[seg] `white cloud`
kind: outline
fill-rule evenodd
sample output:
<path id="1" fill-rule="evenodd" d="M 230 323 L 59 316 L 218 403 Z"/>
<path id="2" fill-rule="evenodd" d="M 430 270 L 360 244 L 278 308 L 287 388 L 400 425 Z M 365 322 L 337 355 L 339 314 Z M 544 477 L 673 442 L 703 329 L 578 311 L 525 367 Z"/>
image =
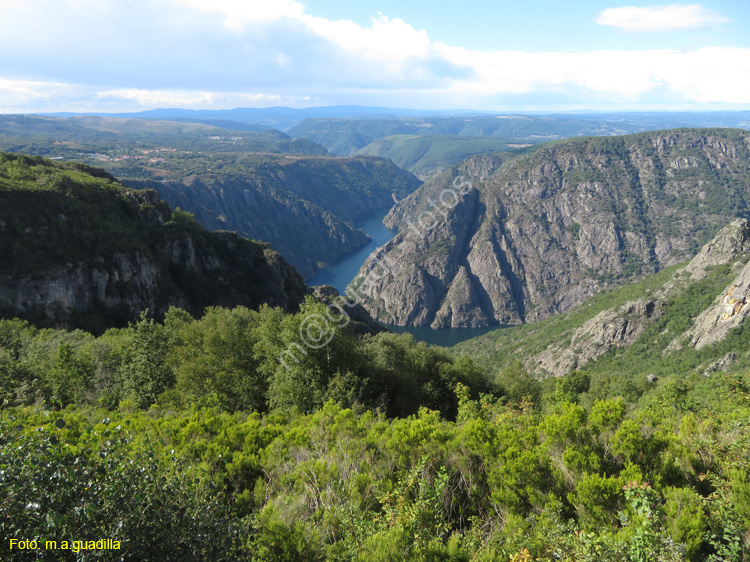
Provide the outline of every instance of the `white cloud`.
<path id="1" fill-rule="evenodd" d="M 673 4 L 660 6 L 640 7 L 631 6 L 607 9 L 602 12 L 596 22 L 600 24 L 614 27 L 633 32 L 683 31 L 715 28 L 730 21 L 729 19 L 718 13 L 707 9 L 700 5 L 696 4 L 687 5 L 683 4 Z"/>
<path id="2" fill-rule="evenodd" d="M 572 52 L 478 51 L 440 43 L 401 19 L 378 15 L 367 27 L 348 20 L 330 20 L 305 13 L 303 5 L 292 0 L 233 2 L 229 0 L 39 0 L 33 1 L 0 0 L 0 52 L 14 52 L 12 57 L 0 57 L 0 111 L 92 110 L 115 111 L 169 106 L 220 108 L 254 105 L 302 105 L 340 103 L 428 107 L 488 107 L 499 99 L 532 100 L 552 106 L 560 99 L 636 105 L 655 99 L 716 103 L 750 104 L 750 49 L 719 47 L 687 51 L 651 50 Z M 664 28 L 664 13 L 670 13 L 672 26 L 707 24 L 701 6 L 678 6 L 645 8 L 651 28 Z"/>
<path id="3" fill-rule="evenodd" d="M 85 111 L 136 111 L 158 107 L 205 108 L 224 108 L 244 106 L 267 106 L 284 104 L 295 105 L 305 100 L 276 94 L 205 91 L 143 89 L 132 88 L 120 89 L 104 88 L 97 86 L 68 83 L 0 79 L 0 113 L 32 112 Z"/>
<path id="4" fill-rule="evenodd" d="M 513 51 L 489 52 L 474 52 L 463 49 L 444 47 L 445 56 L 458 64 L 472 60 L 479 79 L 455 82 L 452 87 L 453 92 L 462 91 L 485 95 L 496 93 L 525 94 L 551 85 L 578 86 L 589 91 L 607 94 L 614 100 L 635 102 L 654 89 L 665 87 L 689 100 L 701 103 L 750 103 L 750 49 L 732 48 L 704 48 L 689 52 L 662 50 L 638 51 L 598 51 L 586 53 L 529 53 Z"/>
<path id="5" fill-rule="evenodd" d="M 292 0 L 175 0 L 176 4 L 181 5 L 204 12 L 213 12 L 222 14 L 227 18 L 223 21 L 227 27 L 236 30 L 242 30 L 245 23 L 264 23 L 276 21 L 285 18 L 299 18 L 303 15 L 304 9 L 303 5 Z"/>
<path id="6" fill-rule="evenodd" d="M 282 101 L 282 97 L 278 95 L 230 93 L 205 91 L 188 91 L 133 89 L 107 89 L 93 92 L 93 96 L 99 100 L 118 103 L 131 103 L 141 107 L 176 107 L 187 108 L 222 107 L 227 104 L 252 105 L 261 105 L 276 104 Z"/>
<path id="7" fill-rule="evenodd" d="M 313 31 L 323 37 L 337 44 L 340 48 L 358 53 L 370 58 L 383 60 L 388 62 L 397 63 L 413 57 L 420 58 L 426 58 L 431 54 L 433 46 L 425 30 L 416 30 L 409 24 L 398 18 L 390 19 L 380 14 L 378 18 L 373 18 L 372 27 L 364 28 L 349 20 L 339 20 L 333 21 L 318 17 L 304 16 L 301 20 Z"/>
<path id="8" fill-rule="evenodd" d="M 286 19 L 298 21 L 314 33 L 337 45 L 340 49 L 357 53 L 368 58 L 397 63 L 413 57 L 422 58 L 429 56 L 432 46 L 426 30 L 415 30 L 411 25 L 398 18 L 391 19 L 379 13 L 377 18 L 373 18 L 371 27 L 363 27 L 351 20 L 331 20 L 306 14 L 303 5 L 293 0 L 191 0 L 173 0 L 178 4 L 204 12 L 221 14 L 224 18 L 224 26 L 236 31 L 243 31 L 248 24 L 273 22 Z"/>

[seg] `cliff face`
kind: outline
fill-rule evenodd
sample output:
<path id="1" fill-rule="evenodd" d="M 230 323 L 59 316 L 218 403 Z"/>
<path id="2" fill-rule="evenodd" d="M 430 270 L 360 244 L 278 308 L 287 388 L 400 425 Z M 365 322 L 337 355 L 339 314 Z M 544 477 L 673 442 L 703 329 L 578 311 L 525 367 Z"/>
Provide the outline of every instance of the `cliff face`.
<path id="1" fill-rule="evenodd" d="M 738 218 L 722 229 L 688 264 L 643 280 L 640 285 L 619 288 L 589 300 L 569 312 L 535 325 L 498 330 L 460 344 L 459 351 L 470 354 L 496 368 L 516 360 L 521 361 L 529 372 L 539 377 L 566 375 L 577 368 L 602 373 L 618 373 L 616 356 L 626 357 L 633 345 L 631 359 L 640 360 L 646 369 L 660 371 L 659 362 L 681 365 L 681 374 L 688 374 L 691 363 L 680 350 L 709 348 L 705 358 L 713 363 L 692 364 L 692 369 L 707 376 L 718 370 L 723 370 L 743 355 L 746 345 L 739 343 L 728 353 L 720 345 L 711 351 L 710 346 L 736 335 L 730 331 L 742 325 L 750 315 L 750 221 Z M 597 368 L 596 360 L 608 353 L 604 368 Z M 628 364 L 625 358 L 619 365 Z"/>
<path id="2" fill-rule="evenodd" d="M 533 154 L 503 164 L 493 155 L 476 156 L 438 176 L 396 206 L 385 223 L 401 232 L 390 244 L 362 267 L 364 276 L 379 256 L 388 271 L 370 278 L 362 288 L 366 307 L 382 322 L 408 326 L 469 327 L 536 321 L 568 310 L 596 292 L 642 276 L 691 257 L 730 219 L 746 214 L 750 198 L 750 133 L 736 130 L 674 130 L 626 136 L 568 141 L 546 147 Z"/>
<path id="3" fill-rule="evenodd" d="M 421 185 L 417 178 L 382 159 L 358 157 L 354 158 L 280 158 L 266 160 L 262 165 L 247 165 L 245 170 L 226 174 L 204 173 L 189 176 L 179 180 L 124 180 L 129 187 L 155 189 L 172 207 L 190 211 L 201 224 L 210 229 L 235 230 L 246 237 L 271 243 L 306 278 L 325 265 L 369 243 L 367 234 L 353 226 L 352 222 L 358 215 L 393 205 L 393 194 L 403 198 Z"/>
<path id="4" fill-rule="evenodd" d="M 126 189 L 103 171 L 76 165 L 58 165 L 39 159 L 0 154 L 0 291 L 0 311 L 5 315 L 25 317 L 45 324 L 62 323 L 98 331 L 112 325 L 123 325 L 147 308 L 157 317 L 174 305 L 196 313 L 211 305 L 243 305 L 255 308 L 264 303 L 294 311 L 307 292 L 304 282 L 294 269 L 266 245 L 250 241 L 230 232 L 208 232 L 183 213 L 175 213 L 152 192 Z"/>

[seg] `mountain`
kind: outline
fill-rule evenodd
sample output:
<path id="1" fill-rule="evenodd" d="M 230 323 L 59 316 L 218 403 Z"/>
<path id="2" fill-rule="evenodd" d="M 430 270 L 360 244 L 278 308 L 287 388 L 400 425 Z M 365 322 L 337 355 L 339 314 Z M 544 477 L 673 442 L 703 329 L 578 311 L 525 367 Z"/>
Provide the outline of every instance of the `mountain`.
<path id="1" fill-rule="evenodd" d="M 45 324 L 61 323 L 98 332 L 110 326 L 127 324 L 146 309 L 159 318 L 173 305 L 197 314 L 210 305 L 259 307 L 263 303 L 294 311 L 307 293 L 304 281 L 270 246 L 250 241 L 230 232 L 207 232 L 185 213 L 172 211 L 153 191 L 138 191 L 126 188 L 105 171 L 79 164 L 51 162 L 42 158 L 0 153 L 0 312 L 7 317 L 21 317 Z"/>
<path id="2" fill-rule="evenodd" d="M 330 158 L 232 154 L 214 154 L 207 157 L 188 155 L 173 162 L 166 161 L 154 170 L 151 164 L 114 164 L 108 168 L 131 187 L 155 189 L 172 207 L 192 212 L 202 225 L 210 229 L 234 230 L 246 237 L 271 243 L 307 280 L 318 269 L 371 242 L 366 234 L 351 224 L 358 215 L 393 205 L 394 197 L 404 198 L 422 184 L 417 178 L 384 159 L 364 157 Z"/>
<path id="3" fill-rule="evenodd" d="M 490 137 L 470 137 L 446 135 L 425 136 L 411 135 L 398 135 L 379 139 L 358 150 L 355 154 L 387 158 L 400 167 L 412 173 L 424 181 L 436 175 L 445 169 L 475 154 L 507 151 L 508 158 L 515 157 L 523 148 L 516 143 L 509 143 L 501 139 Z"/>
<path id="4" fill-rule="evenodd" d="M 490 115 L 432 116 L 368 119 L 313 118 L 305 120 L 287 131 L 292 137 L 311 139 L 337 155 L 349 155 L 378 139 L 399 135 L 433 136 L 438 135 L 495 137 L 511 143 L 538 143 L 577 136 L 602 135 L 616 135 L 679 127 L 739 127 L 750 128 L 750 112 L 703 112 L 689 113 L 663 112 L 641 113 L 525 115 Z"/>
<path id="5" fill-rule="evenodd" d="M 505 162 L 496 155 L 476 155 L 433 179 L 396 206 L 386 218 L 386 225 L 401 232 L 363 265 L 358 287 L 367 308 L 381 322 L 406 326 L 472 327 L 533 322 L 567 311 L 597 292 L 634 280 L 690 258 L 726 223 L 736 217 L 747 217 L 750 200 L 750 132 L 728 129 L 690 129 L 653 132 L 619 137 L 584 138 L 551 144 L 532 154 Z"/>
<path id="6" fill-rule="evenodd" d="M 738 218 L 722 229 L 690 262 L 672 266 L 639 282 L 594 296 L 569 312 L 538 323 L 500 329 L 457 345 L 456 351 L 469 354 L 491 371 L 496 372 L 520 361 L 528 371 L 537 377 L 562 376 L 574 370 L 584 371 L 594 380 L 627 379 L 640 388 L 657 378 L 677 374 L 683 378 L 691 374 L 709 376 L 716 371 L 748 367 L 748 331 L 742 329 L 750 311 L 750 221 Z"/>

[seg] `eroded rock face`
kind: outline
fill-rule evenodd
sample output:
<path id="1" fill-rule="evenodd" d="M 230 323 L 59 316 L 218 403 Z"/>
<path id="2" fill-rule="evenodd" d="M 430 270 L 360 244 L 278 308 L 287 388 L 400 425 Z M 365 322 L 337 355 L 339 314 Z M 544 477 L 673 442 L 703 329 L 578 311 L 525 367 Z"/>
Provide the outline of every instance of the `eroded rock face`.
<path id="1" fill-rule="evenodd" d="M 750 202 L 750 133 L 731 130 L 679 130 L 618 137 L 566 141 L 501 165 L 491 154 L 473 157 L 432 180 L 397 205 L 384 222 L 401 231 L 387 249 L 388 273 L 367 283 L 365 306 L 378 320 L 391 324 L 440 328 L 525 323 L 565 312 L 595 293 L 690 258 Z M 726 246 L 705 249 L 705 263 L 729 252 L 745 251 L 730 240 L 723 241 Z M 374 255 L 359 273 L 365 275 L 375 259 Z"/>
<path id="2" fill-rule="evenodd" d="M 654 317 L 659 315 L 662 303 L 651 301 L 632 301 L 616 309 L 603 311 L 588 321 L 575 332 L 568 347 L 560 348 L 556 346 L 547 348 L 543 353 L 529 361 L 526 366 L 534 372 L 562 376 L 573 370 L 582 368 L 614 347 L 624 347 L 633 343 L 643 332 Z"/>
<path id="3" fill-rule="evenodd" d="M 369 243 L 370 239 L 366 233 L 352 225 L 352 221 L 361 214 L 391 206 L 395 192 L 402 196 L 415 190 L 421 183 L 417 178 L 386 160 L 375 158 L 296 158 L 270 160 L 262 166 L 248 166 L 244 172 L 224 175 L 209 173 L 195 174 L 179 180 L 126 180 L 125 184 L 138 189 L 147 188 L 156 190 L 171 206 L 192 212 L 202 225 L 213 230 L 235 230 L 245 237 L 270 243 L 307 279 L 317 270 Z"/>
<path id="4" fill-rule="evenodd" d="M 750 313 L 750 263 L 744 266 L 730 286 L 725 289 L 717 299 L 713 306 L 702 313 L 695 321 L 693 327 L 679 340 L 687 340 L 687 345 L 698 349 L 716 342 L 724 338 L 730 330 L 743 324 Z"/>
<path id="5" fill-rule="evenodd" d="M 573 370 L 582 368 L 614 347 L 624 347 L 632 344 L 661 313 L 668 299 L 689 284 L 703 279 L 712 267 L 729 263 L 741 256 L 750 254 L 750 222 L 746 219 L 737 219 L 726 226 L 680 271 L 649 299 L 629 302 L 619 308 L 602 311 L 575 331 L 567 346 L 551 345 L 538 356 L 528 358 L 525 364 L 528 370 L 539 375 L 563 376 Z M 717 300 L 716 305 L 702 314 L 697 320 L 692 330 L 676 339 L 668 348 L 668 352 L 680 346 L 680 342 L 687 339 L 692 346 L 699 347 L 720 340 L 733 327 L 743 322 L 750 310 L 746 305 L 748 301 L 748 281 L 750 277 L 750 266 L 745 266 L 731 286 L 727 288 Z M 707 369 L 707 373 L 730 364 L 728 360 Z"/>
<path id="6" fill-rule="evenodd" d="M 234 265 L 254 270 L 258 277 L 244 279 L 221 275 L 222 271 L 226 274 L 227 262 L 222 263 L 216 256 L 174 253 L 174 247 L 192 247 L 191 239 L 167 240 L 161 246 L 161 252 L 154 252 L 169 258 L 162 262 L 151 253 L 137 251 L 131 254 L 114 253 L 107 259 L 97 258 L 33 271 L 26 275 L 0 275 L 0 308 L 10 315 L 37 319 L 45 317 L 52 321 L 77 325 L 75 318 L 95 314 L 107 318 L 106 324 L 120 325 L 137 317 L 141 311 L 148 310 L 154 316 L 161 317 L 172 305 L 198 314 L 207 305 L 237 306 L 243 305 L 255 308 L 263 303 L 295 311 L 307 291 L 300 275 L 271 249 L 261 250 L 261 255 L 250 258 L 241 252 L 232 252 L 231 245 L 249 243 L 228 232 L 229 237 L 222 245 L 224 250 L 234 253 L 237 261 Z M 174 275 L 178 271 L 184 271 L 186 276 Z"/>
<path id="7" fill-rule="evenodd" d="M 26 318 L 47 325 L 61 324 L 98 331 L 134 320 L 147 308 L 154 317 L 160 317 L 173 305 L 198 315 L 208 306 L 245 306 L 256 308 L 263 304 L 296 310 L 308 291 L 300 275 L 266 244 L 250 241 L 232 232 L 209 232 L 169 208 L 153 191 L 129 191 L 109 176 L 82 176 L 77 174 L 47 189 L 29 188 L 6 181 L 0 188 L 0 215 L 5 226 L 0 235 L 0 315 Z M 34 160 L 28 175 L 46 173 L 45 167 L 64 175 L 68 168 Z M 17 157 L 23 167 L 25 157 Z"/>

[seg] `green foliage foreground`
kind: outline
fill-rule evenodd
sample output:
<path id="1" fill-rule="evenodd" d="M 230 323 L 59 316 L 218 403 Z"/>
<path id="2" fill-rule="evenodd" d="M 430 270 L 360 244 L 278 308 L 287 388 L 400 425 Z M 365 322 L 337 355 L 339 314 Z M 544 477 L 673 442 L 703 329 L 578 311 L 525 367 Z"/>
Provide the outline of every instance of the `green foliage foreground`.
<path id="1" fill-rule="evenodd" d="M 526 403 L 506 405 L 492 399 L 471 400 L 466 386 L 456 386 L 459 407 L 455 422 L 425 408 L 408 418 L 392 419 L 367 411 L 359 414 L 330 402 L 311 415 L 228 413 L 213 408 L 170 413 L 155 405 L 147 412 L 110 412 L 72 407 L 58 412 L 36 407 L 10 408 L 0 413 L 0 522 L 4 560 L 255 560 L 259 561 L 374 560 L 503 560 L 632 561 L 677 560 L 746 561 L 750 550 L 749 378 L 729 377 L 717 382 L 724 406 L 696 415 L 665 399 L 652 407 L 629 410 L 621 398 L 597 401 L 589 411 L 568 399 L 549 400 L 543 412 Z M 41 551 L 34 553 L 7 550 L 9 538 L 45 540 L 120 540 L 121 551 Z"/>
<path id="2" fill-rule="evenodd" d="M 199 321 L 174 308 L 161 325 L 144 316 L 127 328 L 110 330 L 98 337 L 79 331 L 39 329 L 19 320 L 0 320 L 0 536 L 3 560 L 262 561 L 667 561 L 748 562 L 750 553 L 750 374 L 715 374 L 709 379 L 668 380 L 635 404 L 627 393 L 593 393 L 596 379 L 582 372 L 542 384 L 529 377 L 518 362 L 501 371 L 492 385 L 472 360 L 387 332 L 361 341 L 335 325 L 328 346 L 309 348 L 284 367 L 278 357 L 300 339 L 300 330 L 310 317 L 326 317 L 325 305 L 309 299 L 297 315 L 274 309 L 209 309 Z M 45 550 L 45 541 L 120 540 L 121 550 Z M 10 539 L 39 541 L 38 550 L 9 550 Z"/>

